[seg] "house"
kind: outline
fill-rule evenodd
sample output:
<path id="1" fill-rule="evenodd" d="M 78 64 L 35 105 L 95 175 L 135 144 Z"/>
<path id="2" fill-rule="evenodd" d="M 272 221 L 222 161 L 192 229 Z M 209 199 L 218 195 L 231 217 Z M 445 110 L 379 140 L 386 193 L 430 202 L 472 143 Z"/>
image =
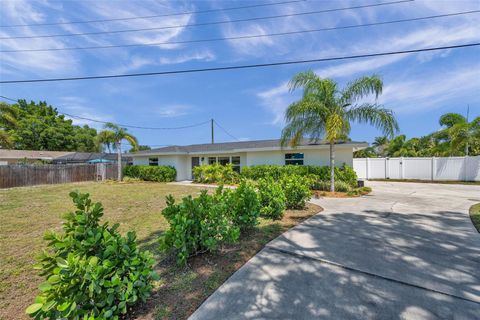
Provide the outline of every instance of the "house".
<path id="1" fill-rule="evenodd" d="M 169 165 L 175 167 L 177 171 L 177 180 L 192 180 L 192 168 L 199 165 L 216 163 L 225 164 L 231 163 L 235 170 L 240 171 L 241 167 L 266 164 L 277 165 L 312 165 L 323 166 L 329 164 L 329 144 L 323 141 L 315 142 L 305 139 L 296 148 L 286 147 L 281 147 L 280 140 L 263 140 L 191 145 L 183 146 L 172 146 L 142 151 L 128 154 L 133 158 L 133 165 Z M 340 141 L 335 144 L 335 157 L 337 166 L 348 165 L 353 166 L 353 152 L 368 147 L 368 142 Z"/>
<path id="2" fill-rule="evenodd" d="M 0 165 L 37 163 L 38 161 L 56 164 L 70 164 L 83 163 L 116 162 L 118 154 L 110 153 L 73 152 L 57 151 L 27 150 L 22 150 L 0 149 Z M 122 157 L 123 162 L 131 159 Z"/>

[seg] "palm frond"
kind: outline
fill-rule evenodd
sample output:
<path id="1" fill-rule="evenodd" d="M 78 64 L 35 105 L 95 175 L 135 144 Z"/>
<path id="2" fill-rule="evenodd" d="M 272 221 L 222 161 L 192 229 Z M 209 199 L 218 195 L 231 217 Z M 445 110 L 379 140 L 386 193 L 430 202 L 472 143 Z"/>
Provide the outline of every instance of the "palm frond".
<path id="1" fill-rule="evenodd" d="M 341 96 L 340 100 L 342 105 L 350 105 L 374 93 L 376 100 L 382 92 L 383 88 L 383 82 L 381 78 L 377 75 L 368 76 L 359 78 L 348 84 L 345 89 L 341 92 Z"/>
<path id="2" fill-rule="evenodd" d="M 393 111 L 376 104 L 362 104 L 362 105 L 353 107 L 348 110 L 346 114 L 347 118 L 351 121 L 355 121 L 361 123 L 367 123 L 381 130 L 386 136 L 393 137 L 395 133 L 399 131 L 399 126 Z"/>

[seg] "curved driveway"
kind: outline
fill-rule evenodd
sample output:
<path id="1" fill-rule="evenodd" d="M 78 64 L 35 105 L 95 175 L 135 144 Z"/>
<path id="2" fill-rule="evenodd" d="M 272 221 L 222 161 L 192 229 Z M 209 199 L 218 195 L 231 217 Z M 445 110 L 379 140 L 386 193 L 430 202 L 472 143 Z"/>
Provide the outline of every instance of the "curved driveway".
<path id="1" fill-rule="evenodd" d="M 480 202 L 480 186 L 370 182 L 375 191 L 369 196 L 352 199 L 316 199 L 312 201 L 322 206 L 325 210 L 274 240 L 239 270 L 212 295 L 201 306 L 189 319 L 455 319 L 480 319 L 480 235 L 472 225 L 468 215 L 468 209 L 472 204 Z"/>

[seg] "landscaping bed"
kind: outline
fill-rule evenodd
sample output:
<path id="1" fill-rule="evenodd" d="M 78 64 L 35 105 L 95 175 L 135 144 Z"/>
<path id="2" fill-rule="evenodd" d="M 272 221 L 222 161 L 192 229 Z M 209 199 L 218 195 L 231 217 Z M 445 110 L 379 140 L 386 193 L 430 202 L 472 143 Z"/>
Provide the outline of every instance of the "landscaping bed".
<path id="1" fill-rule="evenodd" d="M 480 203 L 477 204 L 472 206 L 469 211 L 472 222 L 475 227 L 480 234 Z"/>
<path id="2" fill-rule="evenodd" d="M 137 318 L 142 319 L 185 318 L 190 314 L 220 285 L 268 242 L 289 228 L 301 222 L 321 210 L 318 206 L 307 204 L 306 208 L 301 210 L 286 210 L 280 220 L 267 220 L 261 217 L 257 226 L 242 232 L 238 241 L 232 244 L 221 243 L 218 250 L 189 258 L 187 266 L 182 266 L 177 263 L 174 252 L 159 252 L 159 238 L 170 227 L 161 212 L 166 206 L 165 195 L 172 194 L 177 201 L 188 195 L 198 196 L 202 188 L 168 184 L 131 181 L 131 182 L 82 183 L 18 188 L 0 191 L 0 217 L 2 221 L 0 228 L 0 253 L 2 257 L 0 264 L 0 319 L 26 319 L 25 308 L 33 302 L 33 298 L 39 294 L 38 285 L 46 280 L 33 269 L 34 258 L 47 244 L 42 238 L 45 231 L 52 229 L 59 233 L 62 232 L 62 216 L 75 208 L 67 194 L 73 190 L 90 193 L 92 201 L 101 201 L 105 209 L 101 222 L 109 221 L 110 225 L 120 223 L 119 231 L 123 236 L 129 229 L 137 232 L 137 242 L 141 250 L 150 250 L 155 260 L 154 269 L 161 279 L 153 283 L 154 289 L 151 297 L 145 303 L 128 308 L 128 318 L 132 319 Z"/>

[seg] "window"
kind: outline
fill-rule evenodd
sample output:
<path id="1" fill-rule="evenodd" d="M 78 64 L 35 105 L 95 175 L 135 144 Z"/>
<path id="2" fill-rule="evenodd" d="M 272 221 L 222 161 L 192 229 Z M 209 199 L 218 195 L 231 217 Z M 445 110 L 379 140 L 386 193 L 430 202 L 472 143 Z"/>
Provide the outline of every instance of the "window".
<path id="1" fill-rule="evenodd" d="M 149 158 L 149 166 L 158 166 L 158 158 Z"/>
<path id="2" fill-rule="evenodd" d="M 238 156 L 232 156 L 231 159 L 232 166 L 234 171 L 239 172 L 240 172 L 240 157 Z"/>
<path id="3" fill-rule="evenodd" d="M 304 154 L 302 153 L 289 153 L 285 154 L 285 164 L 288 165 L 303 165 L 304 163 Z"/>
<path id="4" fill-rule="evenodd" d="M 225 165 L 230 163 L 230 157 L 218 157 L 218 163 L 222 165 Z"/>
<path id="5" fill-rule="evenodd" d="M 208 157 L 208 164 L 215 164 L 217 161 L 216 157 Z"/>

